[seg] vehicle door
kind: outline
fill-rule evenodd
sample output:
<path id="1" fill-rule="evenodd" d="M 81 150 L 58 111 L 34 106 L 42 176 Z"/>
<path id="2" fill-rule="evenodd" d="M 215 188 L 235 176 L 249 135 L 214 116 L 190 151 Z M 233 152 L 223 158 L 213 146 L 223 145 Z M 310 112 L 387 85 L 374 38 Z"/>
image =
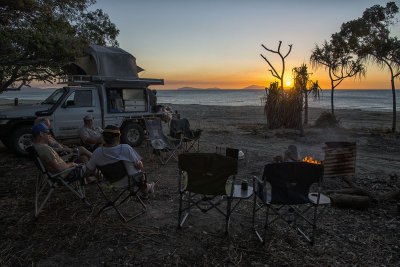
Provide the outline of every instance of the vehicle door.
<path id="1" fill-rule="evenodd" d="M 78 133 L 79 128 L 83 126 L 83 117 L 87 115 L 92 115 L 94 118 L 94 124 L 97 126 L 101 126 L 101 113 L 100 102 L 97 90 L 97 88 L 71 88 L 71 91 L 64 101 L 54 113 L 54 116 L 52 124 L 53 130 L 56 138 L 75 138 L 79 136 Z"/>

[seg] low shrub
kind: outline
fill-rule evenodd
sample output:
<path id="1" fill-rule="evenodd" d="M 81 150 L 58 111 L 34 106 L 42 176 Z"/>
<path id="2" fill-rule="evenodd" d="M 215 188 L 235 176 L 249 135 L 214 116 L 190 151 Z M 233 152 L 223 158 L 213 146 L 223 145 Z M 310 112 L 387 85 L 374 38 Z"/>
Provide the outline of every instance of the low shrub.
<path id="1" fill-rule="evenodd" d="M 316 127 L 323 127 L 321 128 L 328 127 L 338 127 L 340 123 L 340 121 L 336 116 L 331 113 L 327 111 L 323 112 L 322 112 L 319 117 L 316 121 L 315 124 Z"/>

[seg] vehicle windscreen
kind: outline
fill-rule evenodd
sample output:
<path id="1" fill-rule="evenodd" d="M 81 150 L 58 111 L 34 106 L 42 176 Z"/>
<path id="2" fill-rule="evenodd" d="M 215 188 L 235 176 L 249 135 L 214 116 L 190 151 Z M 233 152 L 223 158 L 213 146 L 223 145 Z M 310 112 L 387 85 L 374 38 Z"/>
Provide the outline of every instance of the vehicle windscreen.
<path id="1" fill-rule="evenodd" d="M 66 91 L 64 88 L 60 88 L 53 92 L 49 97 L 44 100 L 41 104 L 48 104 L 52 105 L 56 104 L 59 99 L 63 96 Z"/>

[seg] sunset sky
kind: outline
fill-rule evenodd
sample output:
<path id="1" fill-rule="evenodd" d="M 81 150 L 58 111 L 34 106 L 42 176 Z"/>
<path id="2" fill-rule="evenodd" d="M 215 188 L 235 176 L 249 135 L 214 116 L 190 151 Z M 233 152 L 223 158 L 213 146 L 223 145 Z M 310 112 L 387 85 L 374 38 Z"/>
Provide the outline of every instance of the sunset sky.
<path id="1" fill-rule="evenodd" d="M 267 63 L 259 56 L 262 52 L 279 70 L 281 67 L 280 58 L 262 49 L 261 43 L 276 51 L 279 40 L 283 41 L 281 51 L 286 52 L 289 44 L 293 44 L 293 49 L 287 60 L 285 83 L 291 79 L 291 69 L 304 63 L 309 64 L 310 54 L 315 45 L 329 39 L 331 34 L 338 31 L 342 23 L 360 17 L 365 9 L 375 4 L 386 5 L 387 1 L 351 0 L 326 1 L 322 0 L 245 0 L 114 0 L 98 0 L 94 8 L 102 8 L 121 31 L 118 40 L 121 48 L 133 54 L 137 60 L 137 64 L 146 70 L 139 75 L 143 78 L 165 78 L 165 85 L 158 89 L 174 89 L 186 86 L 204 88 L 216 87 L 224 89 L 237 89 L 252 85 L 267 86 L 274 79 L 268 70 Z M 372 65 L 367 67 L 367 76 L 361 80 L 346 80 L 337 89 L 390 89 L 390 77 L 387 69 L 380 69 Z M 330 88 L 328 73 L 322 69 L 315 70 L 310 67 L 313 80 L 318 80 L 323 89 Z M 393 35 L 400 36 L 400 23 L 391 29 Z"/>

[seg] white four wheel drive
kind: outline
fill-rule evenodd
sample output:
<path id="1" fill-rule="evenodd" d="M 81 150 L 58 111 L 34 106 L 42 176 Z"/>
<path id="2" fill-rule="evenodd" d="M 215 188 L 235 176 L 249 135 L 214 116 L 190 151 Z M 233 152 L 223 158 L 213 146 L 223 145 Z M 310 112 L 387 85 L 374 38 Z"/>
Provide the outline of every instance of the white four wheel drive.
<path id="1" fill-rule="evenodd" d="M 78 129 L 83 126 L 83 117 L 91 114 L 94 118 L 94 124 L 103 128 L 107 125 L 115 125 L 121 129 L 121 141 L 132 146 L 137 146 L 141 144 L 144 138 L 145 120 L 158 118 L 165 119 L 167 114 L 162 110 L 154 112 L 150 102 L 152 92 L 148 89 L 148 85 L 163 85 L 164 81 L 160 79 L 151 79 L 139 78 L 137 72 L 142 69 L 136 66 L 136 60 L 132 55 L 119 48 L 96 46 L 90 46 L 87 50 L 85 56 L 66 67 L 72 75 L 68 76 L 68 80 L 61 82 L 68 85 L 56 90 L 45 100 L 40 105 L 24 106 L 16 106 L 9 109 L 3 109 L 0 113 L 0 139 L 8 148 L 19 154 L 26 154 L 25 149 L 31 142 L 31 128 L 35 119 L 39 117 L 49 118 L 56 140 L 75 139 L 79 138 Z"/>

